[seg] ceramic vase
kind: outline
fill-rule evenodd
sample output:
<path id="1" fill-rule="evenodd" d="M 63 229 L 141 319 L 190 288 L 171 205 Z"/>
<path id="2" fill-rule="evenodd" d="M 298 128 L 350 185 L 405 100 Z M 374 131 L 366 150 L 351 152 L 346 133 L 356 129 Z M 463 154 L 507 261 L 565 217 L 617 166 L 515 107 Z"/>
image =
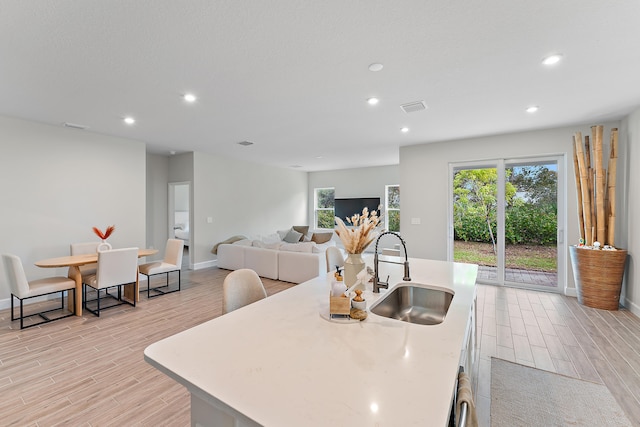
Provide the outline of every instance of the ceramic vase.
<path id="1" fill-rule="evenodd" d="M 97 246 L 97 252 L 107 251 L 112 249 L 112 247 L 106 240 L 102 240 Z"/>
<path id="2" fill-rule="evenodd" d="M 362 254 L 347 254 L 344 264 L 344 279 L 345 285 L 349 288 L 356 283 L 357 279 L 357 274 L 361 272 L 365 267 L 365 263 L 362 258 Z"/>

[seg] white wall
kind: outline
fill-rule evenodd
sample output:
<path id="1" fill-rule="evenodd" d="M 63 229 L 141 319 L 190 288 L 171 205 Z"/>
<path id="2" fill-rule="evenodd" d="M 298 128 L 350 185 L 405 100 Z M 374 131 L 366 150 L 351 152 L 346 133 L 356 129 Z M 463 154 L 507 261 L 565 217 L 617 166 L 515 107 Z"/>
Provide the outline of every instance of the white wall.
<path id="1" fill-rule="evenodd" d="M 146 228 L 146 246 L 150 248 L 155 248 L 159 250 L 158 254 L 148 259 L 162 259 L 166 241 L 168 238 L 168 188 L 169 158 L 161 155 L 147 154 L 146 159 L 147 164 L 146 171 L 146 205 L 147 209 Z"/>
<path id="2" fill-rule="evenodd" d="M 210 252 L 214 244 L 236 234 L 248 236 L 272 234 L 277 230 L 307 224 L 307 173 L 288 169 L 266 166 L 219 157 L 203 153 L 194 153 L 193 204 L 193 215 L 191 224 L 193 231 L 193 241 L 190 247 L 194 252 L 193 262 L 197 264 L 213 260 L 215 256 Z M 212 223 L 206 222 L 210 216 Z"/>
<path id="3" fill-rule="evenodd" d="M 566 160 L 566 169 L 567 189 L 566 193 L 567 223 L 566 237 L 568 245 L 576 244 L 579 239 L 573 160 L 572 137 L 577 130 L 589 136 L 591 124 L 552 129 L 492 136 L 403 147 L 400 150 L 401 215 L 402 233 L 406 240 L 410 256 L 443 260 L 447 260 L 448 218 L 448 176 L 450 163 L 512 157 L 554 155 L 564 155 Z M 592 123 L 605 125 L 605 137 L 612 127 L 619 127 L 619 122 L 611 123 Z M 574 289 L 572 273 L 568 267 L 568 286 Z M 411 225 L 411 218 L 420 218 L 421 225 Z M 618 222 L 624 221 L 624 213 L 620 213 Z M 623 165 L 619 164 L 619 174 L 623 174 Z M 605 148 L 608 153 L 608 137 Z M 566 260 L 569 254 L 563 254 Z"/>
<path id="4" fill-rule="evenodd" d="M 315 188 L 335 188 L 335 198 L 380 197 L 381 203 L 385 203 L 385 185 L 400 185 L 400 165 L 395 165 L 385 166 L 335 170 L 331 171 L 309 172 L 309 183 L 308 214 L 310 226 L 314 226 L 314 194 Z M 404 190 L 401 186 L 401 211 L 404 203 Z M 383 247 L 392 247 L 394 243 L 388 244 L 384 243 Z M 339 243 L 339 238 L 334 234 L 333 240 Z M 366 250 L 370 251 L 374 248 L 370 247 Z M 401 222 L 401 232 L 404 226 Z M 385 242 L 387 236 L 384 236 Z"/>
<path id="5" fill-rule="evenodd" d="M 626 138 L 626 156 L 618 161 L 624 160 L 626 173 L 624 175 L 626 209 L 622 208 L 627 213 L 625 217 L 622 242 L 626 244 L 629 256 L 627 260 L 626 283 L 624 289 L 624 305 L 640 317 L 640 275 L 633 255 L 640 253 L 640 227 L 638 219 L 640 215 L 640 195 L 637 190 L 640 185 L 640 171 L 637 166 L 640 161 L 640 108 L 628 116 L 622 123 Z"/>
<path id="6" fill-rule="evenodd" d="M 335 188 L 335 198 L 342 198 L 375 197 L 380 197 L 381 203 L 384 204 L 385 198 L 385 185 L 396 185 L 400 183 L 400 171 L 398 165 L 347 169 L 329 171 L 309 172 L 309 186 L 308 213 L 310 222 L 314 222 L 314 188 L 327 188 L 331 187 Z"/>
<path id="7" fill-rule="evenodd" d="M 0 144 L 2 151 L 0 158 L 0 178 L 3 183 L 0 208 L 0 253 L 13 253 L 21 258 L 29 280 L 52 275 L 67 275 L 66 269 L 43 269 L 33 265 L 41 259 L 69 255 L 69 243 L 99 240 L 92 230 L 93 225 L 103 230 L 110 225 L 117 227 L 108 241 L 115 247 L 137 246 L 145 248 L 145 146 L 142 142 L 95 134 L 88 132 L 0 116 Z M 10 293 L 3 269 L 0 263 L 0 305 L 8 307 Z"/>

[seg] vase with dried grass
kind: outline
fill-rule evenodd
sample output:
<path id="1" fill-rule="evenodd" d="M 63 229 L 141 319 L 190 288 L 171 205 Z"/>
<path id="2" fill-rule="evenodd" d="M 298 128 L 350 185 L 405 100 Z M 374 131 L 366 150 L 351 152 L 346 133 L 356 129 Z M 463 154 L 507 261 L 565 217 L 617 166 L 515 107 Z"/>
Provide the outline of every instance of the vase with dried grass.
<path id="1" fill-rule="evenodd" d="M 96 227 L 92 228 L 95 234 L 101 239 L 101 243 L 97 247 L 98 252 L 112 249 L 112 247 L 106 240 L 113 232 L 116 226 L 112 225 L 107 227 L 105 231 L 103 232 Z"/>
<path id="2" fill-rule="evenodd" d="M 362 258 L 362 254 L 367 247 L 373 242 L 378 235 L 378 228 L 381 218 L 375 210 L 370 211 L 365 207 L 361 214 L 355 214 L 345 220 L 352 226 L 348 227 L 341 218 L 335 217 L 337 225 L 335 232 L 339 237 L 344 247 L 347 254 L 344 266 L 344 279 L 346 287 L 350 287 L 356 283 L 357 278 L 357 274 L 365 268 L 365 263 Z"/>
<path id="3" fill-rule="evenodd" d="M 574 165 L 577 194 L 580 232 L 580 244 L 569 248 L 578 299 L 581 304 L 591 307 L 609 310 L 617 310 L 618 308 L 627 255 L 627 250 L 615 248 L 616 190 L 616 182 L 618 142 L 618 129 L 614 127 L 611 131 L 608 164 L 606 169 L 603 160 L 603 125 L 591 126 L 591 142 L 588 135 L 583 140 L 581 132 L 574 133 Z"/>

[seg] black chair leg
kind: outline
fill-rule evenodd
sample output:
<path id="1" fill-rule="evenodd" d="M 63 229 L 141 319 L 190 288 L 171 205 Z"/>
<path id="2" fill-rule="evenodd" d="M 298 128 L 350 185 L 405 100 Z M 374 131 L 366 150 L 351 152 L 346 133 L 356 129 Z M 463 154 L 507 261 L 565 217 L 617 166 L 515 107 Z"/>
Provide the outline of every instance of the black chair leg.
<path id="1" fill-rule="evenodd" d="M 24 314 L 24 300 L 34 297 L 28 297 L 22 299 L 17 297 L 13 294 L 11 294 L 11 320 L 14 321 L 19 319 L 14 316 L 14 298 L 17 298 L 20 302 L 20 306 L 19 308 L 20 314 L 19 318 L 20 322 L 20 329 L 24 329 L 33 327 L 56 320 L 68 317 L 75 315 L 75 304 L 74 304 L 76 292 L 75 288 L 69 289 L 73 291 L 73 299 L 69 299 L 68 309 L 69 313 L 53 319 L 49 317 L 47 313 L 59 310 L 64 311 L 64 306 L 65 292 L 68 298 L 69 296 L 69 290 L 58 291 L 36 296 L 35 297 L 40 297 L 55 293 L 60 293 L 61 301 L 61 305 L 60 309 L 55 308 L 31 314 L 26 317 L 38 316 L 44 320 L 37 323 L 32 323 L 26 326 L 24 324 L 25 315 Z M 83 305 L 86 305 L 85 296 L 83 292 Z M 71 310 L 73 305 L 73 311 Z"/>

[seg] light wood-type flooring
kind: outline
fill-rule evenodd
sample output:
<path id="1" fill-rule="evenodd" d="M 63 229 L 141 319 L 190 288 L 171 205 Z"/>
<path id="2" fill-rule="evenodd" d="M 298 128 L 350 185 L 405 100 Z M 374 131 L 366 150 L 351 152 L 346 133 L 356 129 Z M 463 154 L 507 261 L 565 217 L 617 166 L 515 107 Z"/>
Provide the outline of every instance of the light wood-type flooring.
<path id="1" fill-rule="evenodd" d="M 221 315 L 222 303 L 222 281 L 229 271 L 211 268 L 194 271 L 184 270 L 182 276 L 182 291 L 147 300 L 146 293 L 141 293 L 141 300 L 137 307 L 124 306 L 105 310 L 99 319 L 88 313 L 81 318 L 72 317 L 20 332 L 18 322 L 11 322 L 8 309 L 0 313 L 0 426 L 189 426 L 189 395 L 185 388 L 143 361 L 143 350 L 151 343 Z M 481 426 L 490 426 L 490 359 L 492 355 L 531 366 L 606 384 L 634 424 L 640 425 L 640 320 L 625 310 L 610 312 L 584 308 L 576 300 L 555 294 L 478 285 L 478 332 L 481 346 L 476 400 Z M 269 296 L 296 285 L 263 278 Z M 430 426 L 427 415 L 424 426 Z"/>
<path id="2" fill-rule="evenodd" d="M 562 296 L 557 294 L 502 287 L 478 285 L 478 334 L 480 342 L 480 356 L 476 400 L 480 426 L 490 426 L 490 408 L 491 356 L 496 357 L 536 368 L 606 385 L 622 408 L 633 425 L 640 425 L 640 319 L 627 310 L 610 311 L 594 309 L 580 305 L 576 298 Z"/>

